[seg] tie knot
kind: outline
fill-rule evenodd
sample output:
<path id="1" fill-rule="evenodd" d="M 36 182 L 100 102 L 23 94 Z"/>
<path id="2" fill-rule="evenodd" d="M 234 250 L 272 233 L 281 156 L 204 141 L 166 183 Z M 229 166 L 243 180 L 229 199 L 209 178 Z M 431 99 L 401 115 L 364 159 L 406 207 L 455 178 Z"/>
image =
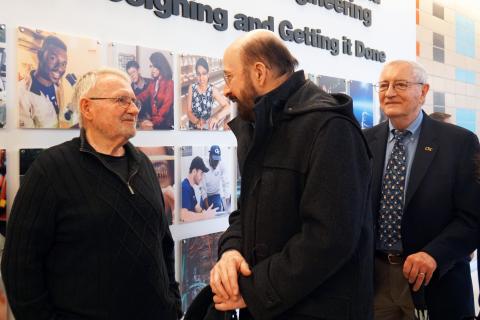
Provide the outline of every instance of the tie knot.
<path id="1" fill-rule="evenodd" d="M 401 141 L 410 134 L 410 131 L 406 130 L 405 131 L 401 131 L 396 129 L 393 130 L 394 138 L 397 140 Z"/>

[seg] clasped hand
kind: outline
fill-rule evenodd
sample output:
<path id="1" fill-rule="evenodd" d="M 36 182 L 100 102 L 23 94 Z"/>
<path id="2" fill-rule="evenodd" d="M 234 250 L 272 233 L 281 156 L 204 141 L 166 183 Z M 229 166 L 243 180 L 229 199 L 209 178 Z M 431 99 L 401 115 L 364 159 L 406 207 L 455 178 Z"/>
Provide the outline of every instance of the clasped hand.
<path id="1" fill-rule="evenodd" d="M 244 257 L 236 250 L 229 250 L 222 254 L 221 258 L 212 269 L 210 273 L 210 285 L 214 294 L 213 301 L 217 310 L 224 311 L 237 309 L 246 307 L 245 302 L 239 291 L 238 280 L 238 273 L 240 273 L 244 276 L 250 276 L 252 273 Z"/>

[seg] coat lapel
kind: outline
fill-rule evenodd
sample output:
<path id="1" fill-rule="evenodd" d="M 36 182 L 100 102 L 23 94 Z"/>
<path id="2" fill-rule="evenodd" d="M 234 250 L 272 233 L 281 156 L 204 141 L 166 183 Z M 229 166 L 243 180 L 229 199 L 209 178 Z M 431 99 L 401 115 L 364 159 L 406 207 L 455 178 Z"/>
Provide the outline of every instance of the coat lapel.
<path id="1" fill-rule="evenodd" d="M 410 201 L 418 188 L 426 173 L 439 147 L 437 140 L 434 133 L 433 122 L 428 116 L 424 114 L 424 118 L 422 122 L 421 131 L 412 166 L 410 173 L 405 203 L 405 208 L 407 208 Z"/>
<path id="2" fill-rule="evenodd" d="M 376 216 L 377 215 L 380 199 L 381 187 L 383 178 L 383 174 L 385 158 L 385 153 L 388 136 L 388 120 L 378 126 L 371 141 L 369 143 L 374 159 L 373 175 L 372 188 L 372 207 Z"/>

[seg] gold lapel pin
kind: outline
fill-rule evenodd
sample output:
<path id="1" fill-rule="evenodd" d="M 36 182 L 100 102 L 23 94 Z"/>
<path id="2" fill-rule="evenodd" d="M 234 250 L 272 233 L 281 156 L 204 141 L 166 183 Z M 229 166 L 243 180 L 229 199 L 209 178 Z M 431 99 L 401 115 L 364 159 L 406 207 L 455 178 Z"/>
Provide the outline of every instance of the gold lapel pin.
<path id="1" fill-rule="evenodd" d="M 430 147 L 425 147 L 425 151 L 430 152 L 432 152 L 434 150 Z"/>

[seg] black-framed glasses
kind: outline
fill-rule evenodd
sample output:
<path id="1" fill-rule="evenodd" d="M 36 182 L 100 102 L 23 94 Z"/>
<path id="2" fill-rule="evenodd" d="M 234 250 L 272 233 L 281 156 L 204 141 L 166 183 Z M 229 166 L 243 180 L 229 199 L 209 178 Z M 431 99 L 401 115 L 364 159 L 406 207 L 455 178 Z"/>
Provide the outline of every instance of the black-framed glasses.
<path id="1" fill-rule="evenodd" d="M 396 91 L 404 91 L 408 89 L 410 87 L 416 85 L 424 85 L 424 83 L 420 82 L 399 81 L 390 82 L 386 81 L 382 81 L 374 85 L 376 91 L 379 92 L 383 92 L 387 91 L 391 84 L 392 88 Z"/>
<path id="2" fill-rule="evenodd" d="M 126 109 L 132 104 L 138 109 L 140 110 L 141 108 L 141 103 L 136 98 L 128 96 L 121 96 L 117 97 L 89 97 L 86 99 L 95 100 L 109 100 L 113 101 L 116 105 L 120 106 Z"/>

